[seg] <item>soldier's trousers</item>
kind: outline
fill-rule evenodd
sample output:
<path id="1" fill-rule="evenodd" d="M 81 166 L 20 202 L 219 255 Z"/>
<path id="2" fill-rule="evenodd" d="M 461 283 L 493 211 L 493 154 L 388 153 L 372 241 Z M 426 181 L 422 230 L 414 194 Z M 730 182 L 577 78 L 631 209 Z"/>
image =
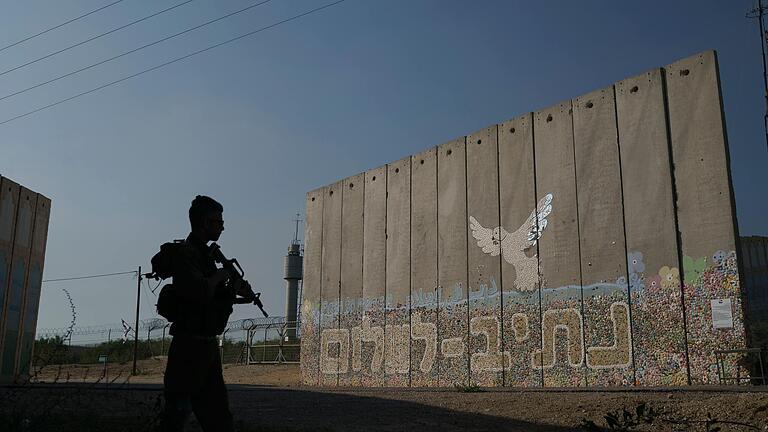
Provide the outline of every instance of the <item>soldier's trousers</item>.
<path id="1" fill-rule="evenodd" d="M 215 337 L 208 338 L 178 335 L 173 337 L 168 354 L 168 361 L 164 378 L 164 389 L 165 403 L 161 426 L 162 430 L 170 432 L 182 431 L 190 413 L 194 413 L 204 432 L 219 431 L 229 432 L 233 430 L 232 417 L 229 408 L 227 392 L 223 379 L 219 348 Z"/>

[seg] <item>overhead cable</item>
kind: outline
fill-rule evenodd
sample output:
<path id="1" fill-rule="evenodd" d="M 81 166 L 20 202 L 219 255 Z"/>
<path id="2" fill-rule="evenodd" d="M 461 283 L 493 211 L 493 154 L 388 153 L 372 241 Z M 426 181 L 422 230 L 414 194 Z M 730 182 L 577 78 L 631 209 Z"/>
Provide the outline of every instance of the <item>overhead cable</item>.
<path id="1" fill-rule="evenodd" d="M 124 0 L 118 0 L 111 3 L 96 9 L 52 27 L 30 36 L 24 38 L 20 40 L 0 48 L 0 52 L 12 47 L 20 44 L 47 33 L 53 30 L 60 28 L 78 20 L 100 11 L 117 4 Z"/>
<path id="2" fill-rule="evenodd" d="M 106 277 L 120 275 L 131 274 L 135 274 L 138 272 L 134 270 L 135 271 L 118 272 L 114 273 L 91 275 L 74 277 L 64 278 L 51 279 L 43 280 L 42 283 L 51 282 L 55 282 L 76 280 L 96 278 Z"/>
<path id="3" fill-rule="evenodd" d="M 0 76 L 4 75 L 30 65 L 57 55 L 72 49 L 83 45 L 100 38 L 116 32 L 144 21 L 157 16 L 194 1 L 195 0 L 187 0 L 152 14 L 113 29 L 64 48 L 50 53 L 44 56 L 40 57 L 4 71 L 0 72 Z"/>
<path id="4" fill-rule="evenodd" d="M 47 109 L 111 86 L 172 64 L 202 53 L 258 33 L 311 14 L 338 4 L 346 0 L 338 0 L 336 1 L 308 11 L 277 22 L 214 45 L 205 48 L 177 58 L 153 67 L 133 74 L 94 88 L 25 113 L 2 121 L 0 126 Z"/>
<path id="5" fill-rule="evenodd" d="M 0 101 L 46 85 L 68 77 L 104 64 L 144 49 L 169 40 L 219 21 L 272 1 L 273 0 L 264 0 L 239 10 L 190 28 L 147 44 L 112 57 L 54 78 L 44 82 L 39 83 L 30 87 L 0 97 Z"/>

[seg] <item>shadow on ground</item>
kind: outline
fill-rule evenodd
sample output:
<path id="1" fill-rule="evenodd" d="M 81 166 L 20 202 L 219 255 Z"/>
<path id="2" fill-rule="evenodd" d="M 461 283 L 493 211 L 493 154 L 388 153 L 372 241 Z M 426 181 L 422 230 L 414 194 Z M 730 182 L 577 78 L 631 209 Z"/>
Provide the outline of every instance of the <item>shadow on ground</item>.
<path id="1" fill-rule="evenodd" d="M 244 432 L 267 431 L 297 432 L 304 431 L 565 431 L 573 428 L 539 424 L 512 418 L 437 406 L 404 399 L 423 397 L 424 393 L 397 390 L 376 395 L 363 395 L 302 388 L 298 389 L 237 385 L 229 386 L 230 403 L 236 422 Z M 11 432 L 57 431 L 149 431 L 155 429 L 162 386 L 126 384 L 107 387 L 102 384 L 60 384 L 32 385 L 0 388 L 0 430 Z M 491 393 L 461 393 L 446 391 L 449 400 L 454 402 L 465 400 L 469 406 L 475 406 L 477 398 Z M 193 431 L 200 429 L 191 421 L 188 430 Z"/>

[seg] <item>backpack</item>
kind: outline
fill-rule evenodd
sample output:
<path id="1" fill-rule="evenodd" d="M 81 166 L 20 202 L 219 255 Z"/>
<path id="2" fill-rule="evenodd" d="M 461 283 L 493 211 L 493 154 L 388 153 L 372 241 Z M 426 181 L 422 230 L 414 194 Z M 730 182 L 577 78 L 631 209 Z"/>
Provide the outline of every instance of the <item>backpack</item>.
<path id="1" fill-rule="evenodd" d="M 233 310 L 234 292 L 226 289 L 217 291 L 212 303 L 204 307 L 207 312 L 199 313 L 198 306 L 187 302 L 178 293 L 179 287 L 170 282 L 162 287 L 158 296 L 156 307 L 157 313 L 171 323 L 177 323 L 183 327 L 185 331 L 210 335 L 220 334 L 225 330 L 229 317 Z M 174 261 L 180 252 L 186 245 L 185 240 L 176 240 L 161 245 L 160 251 L 151 259 L 153 278 L 158 279 L 166 279 L 173 276 Z"/>
<path id="2" fill-rule="evenodd" d="M 166 279 L 172 276 L 173 265 L 173 261 L 179 250 L 184 245 L 184 240 L 175 240 L 172 242 L 165 243 L 160 247 L 160 251 L 152 257 L 151 261 L 153 278 L 157 279 Z M 166 284 L 161 289 L 157 299 L 156 309 L 158 314 L 170 322 L 178 321 L 180 317 L 180 300 L 173 284 Z"/>

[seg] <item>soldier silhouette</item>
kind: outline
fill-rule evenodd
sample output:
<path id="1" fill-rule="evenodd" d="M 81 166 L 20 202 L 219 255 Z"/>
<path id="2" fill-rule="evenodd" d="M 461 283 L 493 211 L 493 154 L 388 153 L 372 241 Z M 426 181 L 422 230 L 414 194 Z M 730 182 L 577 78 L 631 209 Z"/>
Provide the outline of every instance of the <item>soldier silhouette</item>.
<path id="1" fill-rule="evenodd" d="M 237 294 L 245 296 L 253 292 L 244 279 L 230 279 L 231 275 L 227 270 L 218 268 L 208 249 L 208 242 L 217 241 L 224 230 L 223 206 L 212 198 L 198 195 L 192 202 L 189 211 L 191 232 L 185 240 L 176 245 L 170 265 L 175 313 L 169 332 L 172 336 L 164 379 L 165 404 L 162 419 L 161 429 L 167 431 L 182 431 L 189 416 L 193 411 L 203 431 L 232 431 L 233 427 L 216 336 L 224 331 Z"/>

